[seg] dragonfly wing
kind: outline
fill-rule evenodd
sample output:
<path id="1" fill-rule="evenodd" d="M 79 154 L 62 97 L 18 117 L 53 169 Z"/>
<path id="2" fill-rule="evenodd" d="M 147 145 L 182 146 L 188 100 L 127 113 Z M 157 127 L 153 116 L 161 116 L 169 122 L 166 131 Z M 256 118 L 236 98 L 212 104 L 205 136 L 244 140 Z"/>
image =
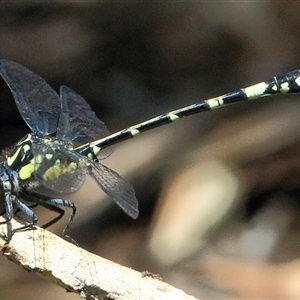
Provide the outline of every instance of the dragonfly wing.
<path id="1" fill-rule="evenodd" d="M 127 182 L 118 174 L 114 171 L 103 165 L 97 162 L 92 162 L 89 168 L 89 173 L 96 181 L 100 185 L 101 189 L 119 205 L 123 211 L 133 218 L 136 219 L 139 213 L 138 206 L 138 202 L 135 196 L 134 190 L 131 184 Z"/>
<path id="2" fill-rule="evenodd" d="M 82 185 L 85 179 L 85 173 L 84 169 L 86 166 L 84 162 L 81 163 L 80 157 L 77 153 L 70 151 L 66 148 L 60 145 L 39 144 L 34 144 L 32 147 L 34 158 L 34 168 L 33 177 L 42 184 L 45 188 L 62 193 L 69 193 L 77 191 Z"/>
<path id="3" fill-rule="evenodd" d="M 13 95 L 18 108 L 23 118 L 32 131 L 40 136 L 44 136 L 55 132 L 56 131 L 61 108 L 59 98 L 57 94 L 46 82 L 46 81 L 20 64 L 2 59 L 0 62 L 0 74 L 8 85 Z"/>
<path id="4" fill-rule="evenodd" d="M 59 122 L 56 136 L 58 140 L 63 140 L 67 143 L 71 143 L 74 147 L 94 141 L 104 137 L 110 133 L 104 123 L 97 118 L 95 114 L 85 100 L 79 95 L 71 89 L 65 86 L 61 86 L 60 91 L 60 95 L 62 103 L 62 113 Z M 106 153 L 105 157 L 112 153 L 113 149 L 109 152 L 104 152 Z"/>

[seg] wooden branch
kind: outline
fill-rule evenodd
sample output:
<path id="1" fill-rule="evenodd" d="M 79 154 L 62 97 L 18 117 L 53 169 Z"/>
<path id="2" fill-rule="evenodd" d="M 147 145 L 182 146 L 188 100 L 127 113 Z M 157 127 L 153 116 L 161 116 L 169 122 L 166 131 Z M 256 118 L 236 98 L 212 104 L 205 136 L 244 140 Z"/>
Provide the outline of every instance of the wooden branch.
<path id="1" fill-rule="evenodd" d="M 191 300 L 196 298 L 187 295 L 182 291 L 175 288 L 159 280 L 147 276 L 143 277 L 142 273 L 133 270 L 122 266 L 102 258 L 86 251 L 79 247 L 68 242 L 45 230 L 35 226 L 33 229 L 22 231 L 15 233 L 9 244 L 5 244 L 5 240 L 0 237 L 0 248 L 4 255 L 11 261 L 21 266 L 27 270 L 33 272 L 71 292 L 78 293 L 82 297 L 88 299 L 146 300 L 165 299 Z M 0 226 L 0 236 L 7 235 L 8 228 L 19 228 L 21 224 L 13 220 L 9 226 L 6 224 Z M 5 220 L 0 216 L 0 222 Z"/>

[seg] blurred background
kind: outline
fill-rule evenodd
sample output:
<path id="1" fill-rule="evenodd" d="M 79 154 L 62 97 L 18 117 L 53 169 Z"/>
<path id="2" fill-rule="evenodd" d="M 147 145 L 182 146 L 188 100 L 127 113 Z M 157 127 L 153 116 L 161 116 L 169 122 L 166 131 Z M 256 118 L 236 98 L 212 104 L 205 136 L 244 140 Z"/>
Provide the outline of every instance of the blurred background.
<path id="1" fill-rule="evenodd" d="M 119 173 L 134 186 L 140 207 L 140 217 L 135 221 L 126 216 L 90 179 L 76 194 L 65 196 L 76 202 L 79 211 L 69 234 L 84 248 L 113 261 L 140 271 L 148 271 L 161 276 L 163 280 L 200 299 L 275 299 L 300 298 L 300 229 L 299 225 L 300 181 L 300 96 L 279 96 L 242 103 L 183 119 L 176 123 L 155 129 L 118 145 L 115 153 L 102 162 Z M 57 91 L 62 84 L 69 86 L 85 98 L 100 119 L 114 132 L 165 112 L 268 79 L 300 67 L 300 4 L 296 2 L 271 1 L 263 2 L 138 2 L 134 1 L 104 2 L 77 1 L 73 2 L 47 4 L 42 2 L 8 2 L 0 5 L 0 57 L 18 62 L 40 75 Z M 7 261 L 1 256 L 0 299 L 41 299 L 75 299 L 79 298 Z M 29 130 L 19 113 L 9 90 L 1 79 L 0 94 L 1 150 L 14 144 Z M 69 214 L 49 229 L 60 236 Z M 40 220 L 51 219 L 51 212 L 37 209 Z"/>

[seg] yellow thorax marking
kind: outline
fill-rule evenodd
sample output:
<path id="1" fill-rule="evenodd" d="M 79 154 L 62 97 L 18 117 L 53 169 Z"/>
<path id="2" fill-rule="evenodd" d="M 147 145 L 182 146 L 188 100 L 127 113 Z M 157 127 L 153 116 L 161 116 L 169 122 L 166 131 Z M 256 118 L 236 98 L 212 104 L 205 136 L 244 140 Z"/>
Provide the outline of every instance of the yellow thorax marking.
<path id="1" fill-rule="evenodd" d="M 8 166 L 11 166 L 14 162 L 18 156 L 22 148 L 23 147 L 18 147 L 15 152 L 14 152 L 12 156 L 9 155 L 7 158 L 7 162 Z"/>
<path id="2" fill-rule="evenodd" d="M 48 181 L 53 180 L 64 174 L 69 173 L 73 173 L 77 168 L 77 164 L 74 162 L 72 162 L 66 165 L 60 163 L 59 159 L 54 165 L 48 168 L 45 172 L 43 176 L 43 179 Z"/>
<path id="3" fill-rule="evenodd" d="M 32 159 L 31 162 L 28 164 L 22 167 L 19 171 L 19 176 L 21 180 L 25 180 L 30 178 L 34 170 L 34 164 Z"/>

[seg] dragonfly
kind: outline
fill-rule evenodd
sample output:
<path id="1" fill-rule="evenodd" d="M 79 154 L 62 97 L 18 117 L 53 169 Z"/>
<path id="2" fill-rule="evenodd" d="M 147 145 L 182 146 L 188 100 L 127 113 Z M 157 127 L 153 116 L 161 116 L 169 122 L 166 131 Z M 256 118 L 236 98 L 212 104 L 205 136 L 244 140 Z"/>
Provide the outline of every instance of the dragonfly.
<path id="1" fill-rule="evenodd" d="M 85 100 L 73 90 L 66 86 L 60 86 L 60 96 L 39 76 L 18 63 L 0 59 L 0 74 L 12 92 L 15 102 L 21 115 L 31 131 L 15 145 L 4 161 L 0 163 L 0 189 L 1 197 L 0 201 L 4 202 L 5 208 L 2 214 L 5 219 L 1 224 L 7 224 L 17 213 L 22 212 L 28 219 L 24 225 L 11 231 L 6 238 L 8 243 L 16 231 L 31 228 L 37 223 L 38 218 L 33 208 L 38 205 L 56 213 L 58 215 L 41 227 L 46 228 L 60 220 L 63 216 L 66 208 L 71 208 L 71 213 L 62 233 L 64 237 L 72 242 L 76 243 L 67 233 L 76 214 L 76 205 L 68 200 L 47 196 L 42 192 L 47 190 L 59 193 L 74 193 L 83 185 L 86 175 L 91 176 L 102 190 L 129 216 L 136 219 L 139 213 L 138 204 L 133 187 L 118 174 L 100 162 L 111 154 L 115 144 L 134 137 L 143 132 L 159 126 L 173 122 L 181 118 L 221 107 L 228 104 L 278 94 L 296 94 L 300 92 L 300 70 L 296 70 L 247 87 L 166 113 L 114 133 L 110 134 L 103 122 L 99 120 Z"/>

